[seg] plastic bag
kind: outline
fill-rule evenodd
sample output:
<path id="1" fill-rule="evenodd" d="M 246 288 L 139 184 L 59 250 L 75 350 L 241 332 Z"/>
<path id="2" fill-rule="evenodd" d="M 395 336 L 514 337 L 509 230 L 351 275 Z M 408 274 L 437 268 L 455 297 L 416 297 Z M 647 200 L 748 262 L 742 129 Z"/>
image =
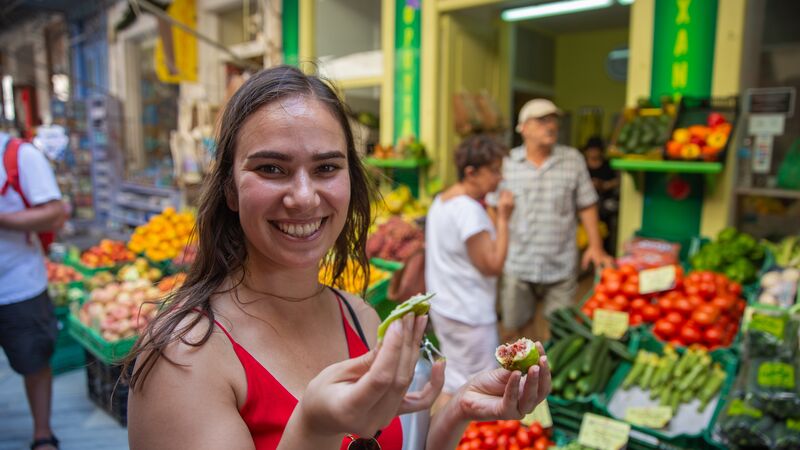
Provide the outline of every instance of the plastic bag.
<path id="1" fill-rule="evenodd" d="M 772 438 L 773 444 L 773 448 L 776 450 L 788 450 L 800 448 L 800 420 L 790 418 L 775 425 Z"/>
<path id="2" fill-rule="evenodd" d="M 734 448 L 749 447 L 771 447 L 772 441 L 772 435 L 771 430 L 774 426 L 775 420 L 767 414 L 747 402 L 742 395 L 731 396 L 719 420 L 720 434 L 729 445 Z"/>
<path id="3" fill-rule="evenodd" d="M 798 328 L 800 328 L 800 318 L 796 315 L 790 315 L 784 310 L 779 308 L 763 306 L 754 306 L 752 315 L 746 321 L 744 327 L 745 331 L 745 348 L 750 355 L 766 358 L 777 357 L 788 359 L 797 353 L 798 345 Z"/>
<path id="4" fill-rule="evenodd" d="M 793 143 L 793 144 L 789 151 L 788 151 L 779 167 L 777 174 L 777 186 L 784 189 L 800 189 L 800 138 Z"/>
<path id="5" fill-rule="evenodd" d="M 797 367 L 796 361 L 782 358 L 753 358 L 751 362 L 751 366 L 748 372 L 747 383 L 748 400 L 757 408 L 778 418 L 783 418 L 795 415 L 800 404 L 800 396 L 798 396 L 798 386 L 800 386 L 800 372 Z"/>

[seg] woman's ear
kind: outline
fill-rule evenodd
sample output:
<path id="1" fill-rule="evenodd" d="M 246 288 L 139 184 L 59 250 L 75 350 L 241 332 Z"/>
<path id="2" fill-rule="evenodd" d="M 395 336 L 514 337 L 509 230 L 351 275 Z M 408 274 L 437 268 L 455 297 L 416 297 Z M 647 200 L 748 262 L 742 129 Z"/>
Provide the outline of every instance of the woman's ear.
<path id="1" fill-rule="evenodd" d="M 238 197 L 233 187 L 230 182 L 226 183 L 224 188 L 224 192 L 226 203 L 229 209 L 235 212 L 238 212 Z"/>
<path id="2" fill-rule="evenodd" d="M 476 170 L 474 166 L 466 166 L 464 169 L 464 177 L 465 179 L 475 174 L 476 172 Z"/>

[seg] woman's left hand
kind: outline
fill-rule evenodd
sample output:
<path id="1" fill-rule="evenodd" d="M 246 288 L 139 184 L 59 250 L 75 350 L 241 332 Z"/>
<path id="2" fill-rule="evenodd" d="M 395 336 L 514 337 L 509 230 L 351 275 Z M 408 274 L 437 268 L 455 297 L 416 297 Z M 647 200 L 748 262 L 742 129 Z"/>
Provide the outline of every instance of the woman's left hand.
<path id="1" fill-rule="evenodd" d="M 551 387 L 551 374 L 545 353 L 541 343 L 537 341 L 536 345 L 540 355 L 539 364 L 529 368 L 525 379 L 520 371 L 512 372 L 501 368 L 481 373 L 473 377 L 456 395 L 454 399 L 464 419 L 469 420 L 497 420 L 520 419 L 530 412 L 549 394 Z"/>

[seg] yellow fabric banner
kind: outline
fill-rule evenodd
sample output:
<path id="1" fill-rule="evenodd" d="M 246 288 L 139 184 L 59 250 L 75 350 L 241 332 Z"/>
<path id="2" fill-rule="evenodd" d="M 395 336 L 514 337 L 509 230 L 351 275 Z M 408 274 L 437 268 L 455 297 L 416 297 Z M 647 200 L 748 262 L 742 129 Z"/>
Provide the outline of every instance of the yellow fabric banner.
<path id="1" fill-rule="evenodd" d="M 198 50 L 197 37 L 169 23 L 165 20 L 159 19 L 159 36 L 155 49 L 155 67 L 158 78 L 164 83 L 196 82 L 198 74 Z M 175 20 L 193 29 L 196 29 L 196 13 L 195 0 L 175 0 L 167 9 L 167 14 Z"/>

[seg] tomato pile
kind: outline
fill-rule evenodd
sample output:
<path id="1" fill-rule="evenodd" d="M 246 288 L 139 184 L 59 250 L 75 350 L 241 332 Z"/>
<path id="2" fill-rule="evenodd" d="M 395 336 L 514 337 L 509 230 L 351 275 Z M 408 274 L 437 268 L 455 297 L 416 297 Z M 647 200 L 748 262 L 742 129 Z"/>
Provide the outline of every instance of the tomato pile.
<path id="1" fill-rule="evenodd" d="M 555 444 L 550 438 L 550 429 L 545 430 L 538 422 L 534 422 L 529 426 L 523 426 L 519 420 L 500 420 L 488 422 L 470 422 L 456 450 L 545 450 Z"/>
<path id="2" fill-rule="evenodd" d="M 653 332 L 660 340 L 681 346 L 698 345 L 711 349 L 721 346 L 730 346 L 738 330 L 739 323 L 747 302 L 741 297 L 742 285 L 730 280 L 724 275 L 708 271 L 695 271 L 684 277 L 682 269 L 676 265 L 676 285 L 672 290 L 655 294 L 640 295 L 638 287 L 639 277 L 635 267 L 628 265 L 623 265 L 617 269 L 605 268 L 592 296 L 585 302 L 581 309 L 587 316 L 592 317 L 596 309 L 602 309 L 629 312 L 629 325 L 654 324 Z"/>

